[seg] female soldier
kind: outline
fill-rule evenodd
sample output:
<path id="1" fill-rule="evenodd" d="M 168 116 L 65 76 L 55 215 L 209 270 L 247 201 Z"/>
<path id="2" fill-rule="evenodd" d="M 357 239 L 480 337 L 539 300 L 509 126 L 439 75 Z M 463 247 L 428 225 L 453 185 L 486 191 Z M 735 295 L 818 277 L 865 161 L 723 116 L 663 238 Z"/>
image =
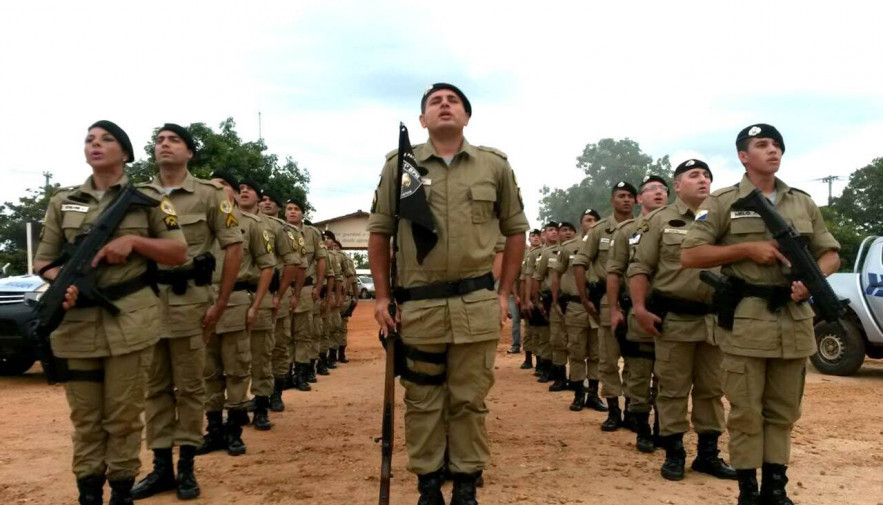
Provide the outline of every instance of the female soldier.
<path id="1" fill-rule="evenodd" d="M 121 311 L 116 317 L 82 297 L 78 300 L 76 287 L 69 287 L 65 307 L 68 311 L 62 323 L 51 335 L 52 350 L 57 357 L 67 359 L 72 379 L 64 384 L 74 429 L 73 471 L 77 478 L 80 505 L 102 504 L 105 477 L 112 488 L 111 505 L 132 503 L 131 488 L 140 468 L 139 456 L 147 370 L 151 360 L 151 350 L 158 338 L 159 306 L 147 275 L 149 261 L 170 265 L 181 265 L 186 259 L 186 244 L 173 207 L 158 188 L 144 185 L 142 191 L 163 203 L 157 207 L 132 209 L 121 222 L 113 237 L 95 256 L 91 266 L 96 270 L 97 284 Z M 124 164 L 133 160 L 132 147 L 126 132 L 110 121 L 98 121 L 89 128 L 84 148 L 87 163 L 92 167 L 92 174 L 82 185 L 62 189 L 50 199 L 41 239 L 34 264 L 43 278 L 51 283 L 63 266 L 49 268 L 91 225 L 129 181 L 124 174 Z"/>

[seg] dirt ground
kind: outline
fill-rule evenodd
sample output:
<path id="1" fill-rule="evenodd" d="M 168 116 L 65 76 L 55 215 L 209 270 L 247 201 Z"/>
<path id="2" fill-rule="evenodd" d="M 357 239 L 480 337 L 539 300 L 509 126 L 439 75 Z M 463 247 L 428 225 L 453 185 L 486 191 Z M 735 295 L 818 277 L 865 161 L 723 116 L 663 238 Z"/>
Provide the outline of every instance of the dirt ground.
<path id="1" fill-rule="evenodd" d="M 664 452 L 643 455 L 635 450 L 632 432 L 602 433 L 598 427 L 606 415 L 592 411 L 569 412 L 570 393 L 551 393 L 528 372 L 518 368 L 524 355 L 506 355 L 510 332 L 506 326 L 499 346 L 495 385 L 490 395 L 488 424 L 493 454 L 479 497 L 481 504 L 734 504 L 737 493 L 735 481 L 721 481 L 687 470 L 687 479 L 673 484 L 658 475 Z M 360 304 L 350 324 L 348 355 L 351 361 L 313 385 L 312 392 L 285 391 L 286 412 L 270 415 L 275 427 L 267 433 L 246 428 L 243 437 L 249 450 L 240 458 L 216 453 L 197 458 L 197 474 L 203 493 L 197 502 L 249 504 L 376 504 L 379 484 L 381 409 L 384 355 L 377 341 L 372 302 Z M 795 428 L 789 490 L 793 500 L 802 505 L 854 504 L 883 505 L 883 361 L 868 361 L 854 378 L 822 376 L 809 367 L 803 418 Z M 76 504 L 76 484 L 70 471 L 72 430 L 62 387 L 46 385 L 37 365 L 26 376 L 0 379 L 0 504 Z M 392 504 L 416 504 L 416 478 L 405 471 L 401 386 L 397 386 L 396 435 Z M 138 502 L 147 505 L 177 503 L 174 492 Z M 688 463 L 695 454 L 695 434 L 687 435 Z M 150 471 L 151 453 L 142 450 L 142 475 Z"/>

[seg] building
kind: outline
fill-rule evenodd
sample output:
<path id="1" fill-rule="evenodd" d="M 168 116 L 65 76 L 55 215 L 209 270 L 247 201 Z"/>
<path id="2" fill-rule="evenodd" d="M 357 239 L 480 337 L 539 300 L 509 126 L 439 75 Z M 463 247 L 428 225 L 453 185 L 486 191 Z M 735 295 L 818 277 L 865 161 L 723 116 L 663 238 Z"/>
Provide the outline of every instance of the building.
<path id="1" fill-rule="evenodd" d="M 368 233 L 367 228 L 369 213 L 359 210 L 353 213 L 313 223 L 319 230 L 330 230 L 335 236 L 345 250 L 365 250 L 368 246 Z"/>

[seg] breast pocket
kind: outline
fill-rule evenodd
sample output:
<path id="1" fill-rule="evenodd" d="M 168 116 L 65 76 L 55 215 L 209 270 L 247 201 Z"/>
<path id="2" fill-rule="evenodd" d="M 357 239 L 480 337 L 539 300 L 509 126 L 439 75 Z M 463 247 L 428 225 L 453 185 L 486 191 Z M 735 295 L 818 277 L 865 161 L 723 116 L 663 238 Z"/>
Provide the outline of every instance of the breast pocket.
<path id="1" fill-rule="evenodd" d="M 805 236 L 812 236 L 813 232 L 812 222 L 808 219 L 799 218 L 792 221 L 792 226 L 800 235 Z"/>
<path id="2" fill-rule="evenodd" d="M 671 233 L 663 233 L 662 238 L 662 245 L 661 252 L 663 257 L 669 262 L 680 263 L 680 257 L 681 245 L 685 237 L 685 234 L 669 232 Z"/>
<path id="3" fill-rule="evenodd" d="M 739 237 L 739 241 L 759 240 L 763 240 L 766 231 L 766 227 L 762 219 L 758 217 L 743 217 L 741 218 L 731 219 L 730 228 L 730 233 Z"/>
<path id="4" fill-rule="evenodd" d="M 140 211 L 129 212 L 122 220 L 117 230 L 116 236 L 129 235 L 147 236 L 149 228 L 147 215 L 146 211 L 138 210 Z"/>
<path id="5" fill-rule="evenodd" d="M 62 229 L 66 242 L 73 242 L 76 238 L 83 230 L 86 213 L 76 212 L 65 212 L 62 218 Z"/>
<path id="6" fill-rule="evenodd" d="M 492 219 L 495 215 L 495 208 L 497 201 L 497 194 L 494 186 L 487 184 L 483 184 L 470 187 L 472 223 L 484 223 Z"/>
<path id="7" fill-rule="evenodd" d="M 208 229 L 206 214 L 186 214 L 179 216 L 179 223 L 185 235 L 188 245 L 200 245 L 205 243 L 208 237 L 209 230 Z"/>

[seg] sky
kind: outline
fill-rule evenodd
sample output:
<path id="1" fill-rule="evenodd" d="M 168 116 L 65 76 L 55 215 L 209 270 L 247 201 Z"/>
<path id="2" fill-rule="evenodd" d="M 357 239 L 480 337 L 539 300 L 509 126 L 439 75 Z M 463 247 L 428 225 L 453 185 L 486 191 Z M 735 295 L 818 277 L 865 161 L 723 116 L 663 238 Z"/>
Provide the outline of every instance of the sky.
<path id="1" fill-rule="evenodd" d="M 737 183 L 742 172 L 733 144 L 738 130 L 757 121 L 772 124 L 782 132 L 787 149 L 779 176 L 790 185 L 808 191 L 819 205 L 827 201 L 828 184 L 815 180 L 831 174 L 844 177 L 833 185 L 835 197 L 846 184 L 849 173 L 883 155 L 883 32 L 879 28 L 883 4 L 872 2 L 641 2 L 571 2 L 525 3 L 453 0 L 445 2 L 374 1 L 204 2 L 135 1 L 100 3 L 71 0 L 62 2 L 19 2 L 3 6 L 0 30 L 0 202 L 17 200 L 29 188 L 42 187 L 47 170 L 62 185 L 80 184 L 90 173 L 81 148 L 88 126 L 98 119 L 111 119 L 127 131 L 140 158 L 152 129 L 166 122 L 217 124 L 232 116 L 242 139 L 255 141 L 261 133 L 271 152 L 292 158 L 312 176 L 309 195 L 316 221 L 368 209 L 386 154 L 397 146 L 398 122 L 405 121 L 414 144 L 427 140 L 418 120 L 420 97 L 433 82 L 451 82 L 462 88 L 474 107 L 465 135 L 472 144 L 493 146 L 507 153 L 520 184 L 528 218 L 536 223 L 541 186 L 567 187 L 583 178 L 575 162 L 587 144 L 606 138 L 630 138 L 655 159 L 669 154 L 673 166 L 693 156 L 711 164 L 716 188 Z"/>

